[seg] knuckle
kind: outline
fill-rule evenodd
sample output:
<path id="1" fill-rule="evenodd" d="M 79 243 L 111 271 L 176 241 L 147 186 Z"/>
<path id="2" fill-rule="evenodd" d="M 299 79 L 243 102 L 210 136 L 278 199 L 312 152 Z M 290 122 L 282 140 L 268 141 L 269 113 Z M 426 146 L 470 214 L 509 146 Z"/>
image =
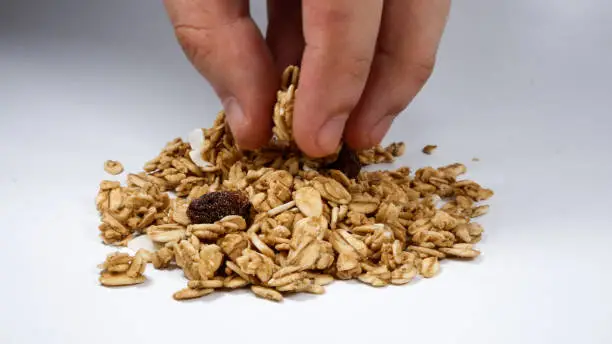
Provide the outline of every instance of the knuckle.
<path id="1" fill-rule="evenodd" d="M 425 58 L 416 60 L 407 64 L 406 71 L 408 77 L 416 81 L 420 86 L 424 85 L 428 81 L 432 74 L 434 70 L 435 64 L 435 58 Z"/>
<path id="2" fill-rule="evenodd" d="M 404 110 L 407 108 L 410 103 L 411 99 L 408 95 L 404 95 L 400 97 L 396 97 L 397 99 L 392 100 L 389 105 L 388 107 L 388 111 L 387 112 L 389 116 L 393 116 L 394 117 L 398 115 Z"/>
<path id="3" fill-rule="evenodd" d="M 314 24 L 323 29 L 332 27 L 331 28 L 344 25 L 351 20 L 351 17 L 348 10 L 334 6 L 332 6 L 326 3 L 323 7 L 315 6 L 313 11 L 317 13 L 316 14 L 313 19 Z"/>
<path id="4" fill-rule="evenodd" d="M 212 46 L 209 42 L 208 36 L 205 30 L 186 25 L 182 25 L 174 27 L 175 35 L 187 58 L 194 64 L 198 64 L 198 61 L 203 61 L 209 58 L 209 57 L 213 52 Z"/>
<path id="5" fill-rule="evenodd" d="M 426 59 L 415 60 L 414 62 L 406 63 L 402 69 L 401 78 L 396 80 L 397 86 L 393 90 L 389 96 L 388 114 L 393 115 L 397 115 L 407 108 L 416 94 L 430 78 L 433 72 L 435 64 L 435 59 L 432 58 Z"/>
<path id="6" fill-rule="evenodd" d="M 346 73 L 356 80 L 360 81 L 365 83 L 369 75 L 371 67 L 372 61 L 372 57 L 368 56 L 351 55 L 346 57 L 342 63 Z"/>

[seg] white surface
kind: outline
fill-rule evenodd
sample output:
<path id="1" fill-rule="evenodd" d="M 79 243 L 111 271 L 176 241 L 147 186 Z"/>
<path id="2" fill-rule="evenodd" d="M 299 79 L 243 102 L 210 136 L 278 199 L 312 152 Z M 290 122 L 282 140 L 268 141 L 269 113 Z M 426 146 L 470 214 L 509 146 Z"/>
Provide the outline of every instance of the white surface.
<path id="1" fill-rule="evenodd" d="M 100 180 L 107 177 L 101 167 L 105 159 L 121 160 L 128 171 L 136 171 L 172 137 L 186 135 L 193 127 L 210 125 L 219 105 L 210 90 L 184 59 L 174 41 L 159 2 L 135 1 L 125 5 L 115 0 L 77 8 L 74 15 L 61 16 L 62 6 L 28 16 L 16 9 L 8 30 L 0 31 L 0 163 L 1 171 L 0 226 L 2 233 L 0 256 L 0 343 L 182 343 L 191 342 L 382 343 L 388 340 L 417 343 L 612 343 L 612 279 L 610 272 L 612 231 L 610 211 L 612 130 L 610 81 L 612 77 L 612 2 L 591 0 L 530 0 L 500 1 L 456 1 L 435 74 L 428 86 L 393 128 L 388 140 L 405 140 L 409 146 L 402 163 L 415 167 L 466 161 L 470 177 L 496 191 L 490 214 L 481 219 L 487 233 L 480 247 L 485 254 L 475 263 L 444 262 L 440 276 L 402 287 L 375 289 L 354 283 L 335 283 L 324 296 L 293 296 L 280 305 L 266 302 L 243 292 L 221 293 L 191 302 L 175 303 L 170 294 L 186 285 L 179 272 L 146 271 L 150 281 L 139 287 L 112 290 L 98 287 L 96 266 L 111 249 L 102 245 L 97 236 L 98 219 L 93 200 Z M 433 156 L 423 156 L 418 149 L 429 142 L 440 146 Z"/>

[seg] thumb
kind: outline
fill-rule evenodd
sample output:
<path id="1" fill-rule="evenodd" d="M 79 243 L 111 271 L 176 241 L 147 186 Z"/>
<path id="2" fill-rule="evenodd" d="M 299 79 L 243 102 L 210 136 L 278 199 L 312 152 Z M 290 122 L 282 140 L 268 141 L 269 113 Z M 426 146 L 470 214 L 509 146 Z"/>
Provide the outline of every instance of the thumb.
<path id="1" fill-rule="evenodd" d="M 177 38 L 187 56 L 199 72 L 209 81 L 222 102 L 230 127 L 238 145 L 247 149 L 256 149 L 268 142 L 271 135 L 272 115 L 278 80 L 271 55 L 261 33 L 249 15 L 248 0 L 165 0 L 165 4 L 174 27 Z"/>

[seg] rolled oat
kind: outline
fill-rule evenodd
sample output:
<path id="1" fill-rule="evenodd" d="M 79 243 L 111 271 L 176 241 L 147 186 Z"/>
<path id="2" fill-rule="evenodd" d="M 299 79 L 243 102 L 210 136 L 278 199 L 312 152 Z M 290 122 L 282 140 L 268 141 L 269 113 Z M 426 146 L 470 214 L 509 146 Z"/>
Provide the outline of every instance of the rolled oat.
<path id="1" fill-rule="evenodd" d="M 325 286 L 335 280 L 355 279 L 375 287 L 407 284 L 419 276 L 430 278 L 440 272 L 440 260 L 454 257 L 471 260 L 481 254 L 472 246 L 483 236 L 483 227 L 471 219 L 487 213 L 490 206 L 478 203 L 490 198 L 494 193 L 469 180 L 458 180 L 466 171 L 465 165 L 454 164 L 438 168 L 426 167 L 413 172 L 406 167 L 391 171 L 364 171 L 361 166 L 392 162 L 406 150 L 403 142 L 356 152 L 341 146 L 336 153 L 326 158 L 311 159 L 300 152 L 293 140 L 292 121 L 299 71 L 298 67 L 289 67 L 284 74 L 273 115 L 274 137 L 268 146 L 256 151 L 242 151 L 235 144 L 222 111 L 210 128 L 193 131 L 188 142 L 178 139 L 169 142 L 158 156 L 144 165 L 144 172 L 128 175 L 126 185 L 111 181 L 101 182 L 95 204 L 101 215 L 100 234 L 105 244 L 123 246 L 133 237 L 145 234 L 156 244 L 156 252 L 140 251 L 133 256 L 122 253 L 111 254 L 101 266 L 100 283 L 106 286 L 143 284 L 146 264 L 150 262 L 157 269 L 179 267 L 187 280 L 187 287 L 173 294 L 176 300 L 199 298 L 216 290 L 249 287 L 256 296 L 280 302 L 284 294 L 304 292 L 322 295 Z"/>

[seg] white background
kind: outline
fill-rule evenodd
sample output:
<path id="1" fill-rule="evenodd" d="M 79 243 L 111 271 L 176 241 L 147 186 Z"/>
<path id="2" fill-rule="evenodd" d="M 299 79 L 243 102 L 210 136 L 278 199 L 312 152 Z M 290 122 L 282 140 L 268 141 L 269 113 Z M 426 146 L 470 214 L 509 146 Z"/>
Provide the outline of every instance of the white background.
<path id="1" fill-rule="evenodd" d="M 480 220 L 487 232 L 480 246 L 484 255 L 474 263 L 444 262 L 440 276 L 401 287 L 374 289 L 358 283 L 334 283 L 323 296 L 296 296 L 277 304 L 258 299 L 246 292 L 218 293 L 199 300 L 177 303 L 170 296 L 186 284 L 180 273 L 148 270 L 149 281 L 142 286 L 112 290 L 98 286 L 96 266 L 111 249 L 99 243 L 94 199 L 106 159 L 122 160 L 128 171 L 136 171 L 168 141 L 196 127 L 209 126 L 220 105 L 205 82 L 185 60 L 174 38 L 159 1 L 23 1 L 0 5 L 0 297 L 0 343 L 76 343 L 199 342 L 370 343 L 390 340 L 418 343 L 612 343 L 612 280 L 610 269 L 612 166 L 610 159 L 612 120 L 612 2 L 601 0 L 523 0 L 507 1 L 473 0 L 455 1 L 434 78 L 393 127 L 387 141 L 405 140 L 408 152 L 400 162 L 414 167 L 466 162 L 470 177 L 495 191 L 490 214 Z M 440 146 L 432 157 L 420 153 L 421 146 L 432 143 Z M 262 1 L 255 1 L 253 10 L 259 22 L 264 22 Z"/>

